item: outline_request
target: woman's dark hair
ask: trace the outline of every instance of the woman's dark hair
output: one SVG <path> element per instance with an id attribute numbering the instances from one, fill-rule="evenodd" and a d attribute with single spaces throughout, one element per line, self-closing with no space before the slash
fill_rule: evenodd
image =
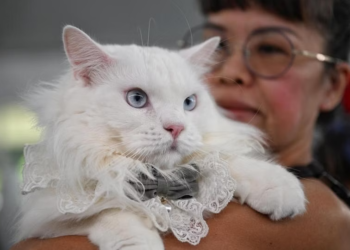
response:
<path id="1" fill-rule="evenodd" d="M 326 44 L 325 53 L 333 57 L 348 61 L 350 44 L 350 0 L 199 0 L 200 7 L 204 15 L 217 12 L 226 9 L 233 9 L 237 8 L 242 10 L 246 10 L 255 6 L 267 11 L 289 21 L 296 22 L 302 22 L 315 28 L 326 38 Z"/>
<path id="2" fill-rule="evenodd" d="M 335 177 L 340 181 L 347 184 L 350 189 L 350 116 L 346 114 L 339 109 L 334 120 L 327 126 L 321 127 L 321 131 L 322 136 L 321 141 L 315 145 L 314 150 L 315 157 L 322 165 L 326 167 L 327 171 Z"/>

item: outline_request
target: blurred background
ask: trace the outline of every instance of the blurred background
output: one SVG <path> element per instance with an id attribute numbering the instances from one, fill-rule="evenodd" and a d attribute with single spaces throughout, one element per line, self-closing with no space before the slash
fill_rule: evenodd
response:
<path id="1" fill-rule="evenodd" d="M 1 0 L 0 5 L 0 250 L 7 250 L 11 247 L 12 228 L 17 210 L 20 194 L 21 171 L 23 163 L 22 152 L 24 144 L 37 142 L 40 132 L 33 127 L 35 117 L 22 108 L 20 96 L 39 81 L 49 81 L 58 77 L 68 67 L 62 46 L 61 37 L 62 28 L 68 24 L 77 26 L 101 43 L 135 44 L 154 45 L 170 48 L 176 48 L 178 41 L 188 29 L 202 22 L 195 0 L 107 0 L 100 1 L 88 0 L 62 0 L 58 1 L 48 0 L 29 0 L 25 1 Z"/>

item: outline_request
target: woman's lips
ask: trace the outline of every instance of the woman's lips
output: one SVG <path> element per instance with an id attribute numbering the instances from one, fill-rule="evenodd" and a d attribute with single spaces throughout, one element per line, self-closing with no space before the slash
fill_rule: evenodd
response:
<path id="1" fill-rule="evenodd" d="M 223 114 L 228 118 L 235 120 L 237 120 L 243 122 L 251 122 L 256 116 L 260 115 L 260 111 L 248 105 L 241 103 L 232 103 L 229 105 L 220 105 L 220 103 L 219 102 L 220 109 Z"/>

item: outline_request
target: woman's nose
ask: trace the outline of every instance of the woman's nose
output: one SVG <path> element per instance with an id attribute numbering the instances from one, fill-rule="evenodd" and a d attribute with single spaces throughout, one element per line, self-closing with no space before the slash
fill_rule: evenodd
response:
<path id="1" fill-rule="evenodd" d="M 215 68 L 212 72 L 208 80 L 212 83 L 218 84 L 224 86 L 244 85 L 248 86 L 252 84 L 253 77 L 251 73 L 247 67 L 245 63 L 243 54 L 241 50 L 237 50 L 227 57 L 222 63 L 222 64 Z"/>

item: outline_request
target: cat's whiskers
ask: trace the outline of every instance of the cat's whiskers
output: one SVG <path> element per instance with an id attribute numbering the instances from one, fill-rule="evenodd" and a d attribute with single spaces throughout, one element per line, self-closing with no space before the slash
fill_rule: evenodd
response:
<path id="1" fill-rule="evenodd" d="M 130 158 L 134 159 L 134 158 L 136 154 L 136 151 L 135 153 L 136 150 L 129 150 L 131 151 L 127 153 L 129 154 L 125 155 Z"/>
<path id="2" fill-rule="evenodd" d="M 141 154 L 141 159 L 146 159 L 148 155 L 149 157 L 150 153 L 148 150 L 144 150 L 143 152 L 141 152 L 140 156 Z"/>
<path id="3" fill-rule="evenodd" d="M 191 41 L 191 47 L 193 44 L 193 36 L 191 26 L 189 20 L 187 18 L 185 13 L 180 6 L 177 5 L 174 1 L 170 0 L 170 4 L 171 2 L 179 11 L 183 17 L 185 21 L 187 26 L 190 33 Z"/>
<path id="4" fill-rule="evenodd" d="M 155 22 L 154 18 L 151 17 L 149 20 L 148 27 L 148 35 L 147 42 L 147 46 L 149 46 L 150 37 L 151 25 L 152 20 L 155 24 Z"/>
<path id="5" fill-rule="evenodd" d="M 147 150 L 143 147 L 139 149 L 138 148 L 137 155 L 138 155 L 137 160 L 143 161 L 141 159 L 145 160 L 143 159 L 145 159 L 145 154 L 149 152 L 146 152 L 149 150 Z"/>
<path id="6" fill-rule="evenodd" d="M 231 135 L 235 137 L 240 136 L 236 134 L 238 133 L 236 133 L 231 131 L 224 130 L 220 130 L 222 131 L 208 132 L 205 133 L 208 135 L 213 136 L 217 136 L 222 137 L 223 135 L 227 136 L 231 136 Z"/>
<path id="7" fill-rule="evenodd" d="M 140 27 L 138 27 L 139 33 L 140 33 L 141 43 L 142 47 L 144 45 L 143 40 L 142 31 Z"/>
<path id="8" fill-rule="evenodd" d="M 249 120 L 248 124 L 251 124 L 252 120 L 259 114 L 261 109 L 261 105 L 259 105 L 255 112 L 254 116 Z"/>
<path id="9" fill-rule="evenodd" d="M 199 154 L 196 156 L 201 156 L 203 154 L 209 154 L 209 151 L 206 150 L 202 148 L 200 148 L 196 150 L 195 153 L 195 154 Z"/>
<path id="10" fill-rule="evenodd" d="M 125 157 L 131 158 L 133 153 L 134 153 L 134 149 L 129 149 L 131 148 L 127 149 L 123 154 L 125 155 Z"/>
<path id="11" fill-rule="evenodd" d="M 136 153 L 137 157 L 136 160 L 140 161 L 141 158 L 142 160 L 143 151 L 144 153 L 144 148 L 143 147 L 138 149 L 137 149 Z"/>

